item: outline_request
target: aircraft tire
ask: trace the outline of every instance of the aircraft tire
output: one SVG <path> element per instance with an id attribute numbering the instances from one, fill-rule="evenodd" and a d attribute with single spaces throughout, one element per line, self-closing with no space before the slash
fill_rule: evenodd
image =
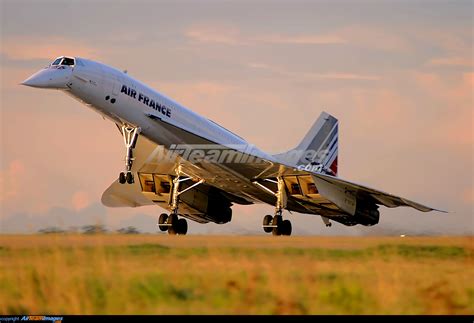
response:
<path id="1" fill-rule="evenodd" d="M 168 219 L 168 215 L 165 213 L 161 213 L 163 214 L 160 214 L 158 222 L 159 224 L 159 229 L 162 231 L 166 231 L 168 230 L 168 226 L 163 226 L 160 224 L 164 224 L 166 223 Z"/>
<path id="2" fill-rule="evenodd" d="M 126 177 L 124 173 L 122 171 L 119 175 L 119 183 L 121 184 L 125 184 L 126 180 Z"/>
<path id="3" fill-rule="evenodd" d="M 292 226 L 290 221 L 288 220 L 284 220 L 281 224 L 281 234 L 283 235 L 290 236 L 292 232 Z"/>
<path id="4" fill-rule="evenodd" d="M 126 177 L 126 181 L 129 185 L 130 184 L 134 183 L 134 177 L 132 173 L 131 172 L 127 172 Z"/>
<path id="5" fill-rule="evenodd" d="M 274 218 L 270 215 L 265 215 L 263 219 L 263 225 L 268 225 L 272 223 L 273 219 Z M 273 228 L 267 227 L 265 227 L 263 228 L 266 233 L 268 233 L 272 232 Z"/>
<path id="6" fill-rule="evenodd" d="M 178 234 L 178 217 L 176 214 L 172 213 L 168 216 L 167 223 L 172 225 L 170 226 L 168 226 L 168 232 L 170 235 L 174 235 Z"/>
<path id="7" fill-rule="evenodd" d="M 177 221 L 177 233 L 180 235 L 186 235 L 188 228 L 187 220 L 182 218 Z"/>
<path id="8" fill-rule="evenodd" d="M 276 227 L 272 229 L 272 233 L 274 236 L 278 236 L 282 234 L 281 230 L 282 218 L 280 215 L 277 215 L 273 217 L 273 218 L 272 224 L 277 226 Z"/>

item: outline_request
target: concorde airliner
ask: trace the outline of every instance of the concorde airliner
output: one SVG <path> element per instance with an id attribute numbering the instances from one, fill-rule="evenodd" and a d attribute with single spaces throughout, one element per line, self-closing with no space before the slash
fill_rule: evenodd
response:
<path id="1" fill-rule="evenodd" d="M 132 77 L 125 72 L 95 61 L 77 57 L 62 56 L 24 81 L 23 85 L 45 89 L 57 89 L 77 99 L 117 125 L 125 144 L 125 164 L 117 179 L 104 192 L 101 200 L 104 205 L 110 207 L 135 207 L 147 205 L 157 205 L 170 212 L 159 215 L 157 223 L 159 229 L 173 235 L 187 233 L 187 219 L 202 223 L 212 222 L 222 224 L 230 222 L 232 218 L 232 208 L 234 204 L 249 205 L 257 203 L 265 203 L 275 206 L 274 214 L 263 216 L 263 230 L 274 235 L 291 235 L 292 227 L 289 218 L 293 212 L 319 216 L 328 227 L 334 221 L 349 226 L 357 225 L 372 226 L 379 222 L 379 206 L 392 207 L 407 206 L 425 212 L 436 210 L 407 199 L 338 178 L 338 119 L 323 111 L 298 146 L 287 152 L 275 155 L 267 154 L 225 128 L 185 107 Z M 289 212 L 283 219 L 285 209 Z"/>

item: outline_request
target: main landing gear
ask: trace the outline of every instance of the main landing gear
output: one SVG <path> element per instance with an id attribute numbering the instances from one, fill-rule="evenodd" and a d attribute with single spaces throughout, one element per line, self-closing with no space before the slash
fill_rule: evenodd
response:
<path id="1" fill-rule="evenodd" d="M 172 212 L 168 215 L 164 213 L 159 216 L 158 223 L 159 229 L 162 231 L 168 231 L 168 234 L 173 235 L 179 234 L 180 235 L 186 235 L 188 227 L 186 219 L 182 218 L 178 218 L 179 195 L 203 183 L 205 181 L 202 179 L 192 185 L 181 191 L 179 191 L 179 184 L 182 182 L 187 181 L 193 178 L 181 171 L 181 166 L 180 164 L 176 170 L 177 176 L 173 180 L 173 185 L 172 190 L 170 207 Z"/>
<path id="2" fill-rule="evenodd" d="M 162 213 L 159 217 L 158 225 L 160 230 L 163 231 L 169 231 L 167 232 L 171 235 L 175 235 L 177 234 L 181 235 L 185 235 L 187 232 L 188 227 L 187 222 L 184 218 L 178 218 L 177 214 L 173 213 L 169 215 L 165 213 Z"/>
<path id="3" fill-rule="evenodd" d="M 266 233 L 271 233 L 276 236 L 279 235 L 286 235 L 290 236 L 292 232 L 292 226 L 290 221 L 288 220 L 283 220 L 282 215 L 280 215 L 276 214 L 273 218 L 271 215 L 266 215 L 263 219 L 263 228 Z"/>
<path id="4" fill-rule="evenodd" d="M 126 149 L 125 164 L 125 168 L 126 172 L 121 172 L 119 175 L 119 183 L 122 184 L 128 183 L 129 184 L 134 184 L 134 177 L 131 171 L 132 166 L 134 158 L 133 157 L 133 149 L 134 149 L 140 132 L 140 128 L 124 125 L 121 128 Z"/>
<path id="5" fill-rule="evenodd" d="M 263 189 L 275 195 L 277 199 L 274 216 L 266 215 L 263 219 L 263 223 L 262 227 L 266 233 L 271 233 L 275 236 L 281 235 L 285 235 L 290 236 L 292 232 L 292 226 L 290 220 L 283 220 L 282 214 L 283 210 L 286 206 L 287 198 L 283 178 L 278 178 L 277 184 L 278 190 L 276 193 L 272 191 L 258 182 L 253 182 L 257 185 Z"/>
<path id="6" fill-rule="evenodd" d="M 331 223 L 329 218 L 322 216 L 321 217 L 323 221 L 326 226 L 327 227 L 331 227 L 332 225 L 332 223 Z"/>

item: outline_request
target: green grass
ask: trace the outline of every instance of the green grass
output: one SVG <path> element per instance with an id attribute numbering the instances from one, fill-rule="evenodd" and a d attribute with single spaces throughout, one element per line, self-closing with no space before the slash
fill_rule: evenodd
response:
<path id="1" fill-rule="evenodd" d="M 468 251 L 465 248 L 456 246 L 442 246 L 430 245 L 426 246 L 406 245 L 380 245 L 376 250 L 385 255 L 391 256 L 398 255 L 405 258 L 428 258 L 451 259 L 455 259 L 457 258 L 462 259 L 468 256 L 472 257 L 472 250 Z"/>
<path id="2" fill-rule="evenodd" d="M 474 313 L 473 261 L 474 257 L 472 238 L 401 238 L 239 237 L 175 237 L 147 235 L 124 236 L 120 235 L 81 236 L 76 235 L 56 235 L 50 236 L 4 236 L 0 238 L 0 314 L 33 314 L 37 313 L 84 314 L 470 314 Z"/>

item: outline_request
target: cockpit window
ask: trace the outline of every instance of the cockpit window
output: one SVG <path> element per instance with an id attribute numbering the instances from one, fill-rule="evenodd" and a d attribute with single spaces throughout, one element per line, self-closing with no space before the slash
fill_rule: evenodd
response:
<path id="1" fill-rule="evenodd" d="M 59 65 L 60 61 L 61 63 L 62 58 L 60 58 L 62 57 L 58 58 L 50 65 Z"/>
<path id="2" fill-rule="evenodd" d="M 75 64 L 75 60 L 74 58 L 64 57 L 58 57 L 52 64 L 51 62 L 51 66 L 56 66 L 60 65 L 67 66 L 74 66 Z"/>
<path id="3" fill-rule="evenodd" d="M 62 65 L 67 65 L 71 66 L 74 65 L 74 59 L 65 57 L 62 61 L 61 64 Z"/>

